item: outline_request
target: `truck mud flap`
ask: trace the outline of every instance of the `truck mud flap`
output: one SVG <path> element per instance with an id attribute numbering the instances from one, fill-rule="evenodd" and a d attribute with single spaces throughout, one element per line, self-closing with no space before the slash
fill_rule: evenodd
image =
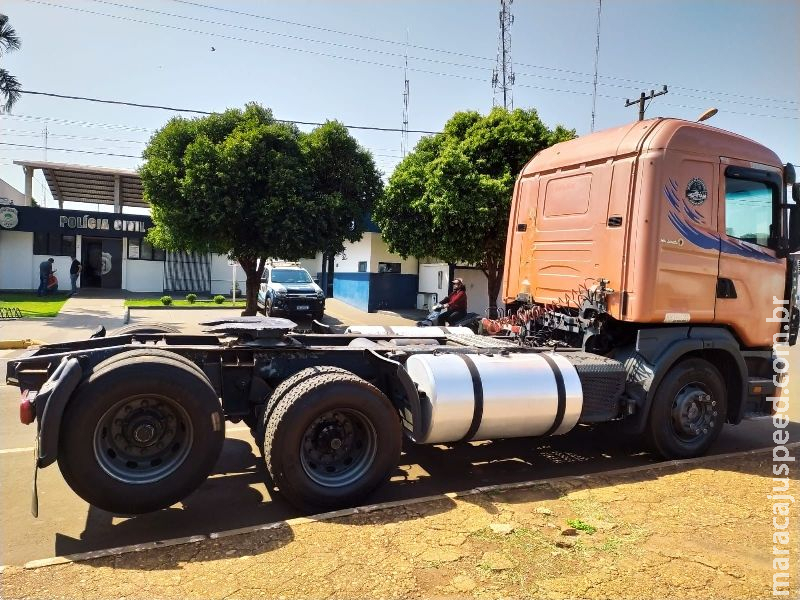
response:
<path id="1" fill-rule="evenodd" d="M 34 468 L 32 482 L 31 513 L 34 518 L 38 518 L 39 514 L 38 499 L 38 469 L 52 464 L 56 459 L 61 418 L 68 400 L 82 378 L 83 372 L 77 359 L 64 357 L 59 365 L 42 387 L 36 397 L 36 404 L 38 420 L 38 429 L 34 449 Z"/>
<path id="2" fill-rule="evenodd" d="M 40 390 L 35 399 L 39 421 L 37 440 L 37 468 L 43 468 L 55 462 L 57 455 L 60 425 L 65 408 L 70 397 L 82 379 L 83 371 L 78 360 L 74 358 L 64 357 L 60 364 Z"/>

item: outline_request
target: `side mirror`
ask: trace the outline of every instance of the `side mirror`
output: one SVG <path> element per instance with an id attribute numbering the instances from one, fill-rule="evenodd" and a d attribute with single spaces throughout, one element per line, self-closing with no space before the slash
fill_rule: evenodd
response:
<path id="1" fill-rule="evenodd" d="M 797 252 L 800 248 L 800 183 L 794 183 L 792 186 L 792 197 L 796 204 L 789 206 L 789 240 L 788 249 L 789 253 Z"/>
<path id="2" fill-rule="evenodd" d="M 315 278 L 317 277 L 313 278 L 313 282 L 318 285 L 319 285 L 319 278 Z"/>

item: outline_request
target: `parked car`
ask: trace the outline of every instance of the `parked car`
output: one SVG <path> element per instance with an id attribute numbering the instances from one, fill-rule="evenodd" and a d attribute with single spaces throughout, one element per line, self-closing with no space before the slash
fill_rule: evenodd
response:
<path id="1" fill-rule="evenodd" d="M 296 315 L 309 315 L 318 320 L 323 319 L 325 304 L 325 295 L 323 291 L 314 281 L 306 270 L 298 265 L 268 265 L 262 278 L 257 297 L 257 303 L 259 308 L 265 315 L 270 316 L 284 315 L 288 317 Z"/>

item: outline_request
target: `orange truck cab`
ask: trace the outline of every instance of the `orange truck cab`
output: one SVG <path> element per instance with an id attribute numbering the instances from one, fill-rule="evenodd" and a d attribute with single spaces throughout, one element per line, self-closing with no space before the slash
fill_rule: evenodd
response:
<path id="1" fill-rule="evenodd" d="M 796 298 L 797 267 L 790 254 L 800 248 L 800 216 L 786 191 L 790 185 L 795 202 L 800 194 L 792 165 L 783 165 L 775 153 L 753 140 L 700 123 L 660 117 L 619 127 L 555 145 L 534 156 L 518 176 L 511 209 L 506 254 L 503 296 L 510 313 L 532 345 L 571 346 L 622 360 L 628 370 L 630 410 L 640 416 L 629 420 L 639 431 L 646 426 L 650 404 L 662 380 L 681 363 L 715 371 L 726 388 L 728 422 L 737 423 L 745 413 L 770 413 L 767 398 L 773 396 L 780 377 L 773 378 L 773 346 L 795 343 L 798 325 Z"/>

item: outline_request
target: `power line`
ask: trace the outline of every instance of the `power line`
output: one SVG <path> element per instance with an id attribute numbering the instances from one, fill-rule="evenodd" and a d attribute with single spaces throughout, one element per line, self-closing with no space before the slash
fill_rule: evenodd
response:
<path id="1" fill-rule="evenodd" d="M 183 112 L 207 115 L 215 114 L 214 112 L 195 109 L 181 108 L 159 105 L 136 103 L 126 101 L 102 99 L 89 97 L 60 94 L 48 92 L 25 90 L 20 90 L 21 94 L 37 95 L 65 99 L 85 101 L 108 104 L 128 106 L 140 108 L 157 109 L 178 112 Z M 371 126 L 351 125 L 344 124 L 343 126 L 350 129 L 391 132 L 400 132 L 404 131 L 403 129 Z M 274 119 L 278 122 L 300 125 L 307 125 L 320 126 L 326 124 L 322 122 L 316 122 L 280 119 Z M 429 134 L 436 134 L 440 132 L 424 130 L 405 130 L 410 133 Z"/>
<path id="2" fill-rule="evenodd" d="M 163 23 L 147 21 L 130 17 L 99 12 L 71 6 L 67 6 L 38 0 L 24 0 L 32 3 L 110 18 L 236 41 L 265 46 L 273 48 L 394 69 L 401 68 L 400 65 L 383 63 L 354 57 L 338 55 L 302 48 L 286 46 L 217 33 L 204 31 Z M 266 34 L 286 37 L 314 43 L 327 44 L 371 54 L 381 54 L 401 58 L 402 54 L 356 47 L 323 40 L 317 40 L 204 19 L 111 2 L 107 0 L 93 0 L 96 2 L 128 9 L 144 11 L 166 16 L 202 22 L 211 25 L 236 28 Z M 485 70 L 490 68 L 477 65 L 456 63 L 416 56 L 411 59 L 452 66 Z M 591 74 L 578 71 L 520 63 L 520 65 L 538 69 L 574 74 L 591 77 Z M 413 68 L 409 70 L 432 75 L 484 81 L 481 79 L 450 73 L 444 73 Z M 473 59 L 492 60 L 484 57 L 421 46 L 412 46 L 426 51 L 443 52 Z M 524 76 L 563 81 L 588 85 L 590 82 L 551 76 L 526 73 L 518 73 Z M 742 96 L 734 94 L 719 92 L 719 94 L 734 97 L 749 98 L 760 101 L 795 103 L 796 101 Z M 362 37 L 385 43 L 399 43 L 389 40 L 352 34 L 357 37 Z M 629 86 L 601 82 L 597 84 L 605 87 L 628 88 Z M 636 84 L 636 80 L 607 76 L 600 76 L 604 79 L 615 79 Z M 254 17 L 259 16 L 226 9 L 218 9 L 228 12 Z M 703 90 L 673 86 L 673 89 L 684 89 L 703 92 Z M 728 102 L 752 105 L 752 103 L 729 100 L 721 100 Z M 213 9 L 217 8 L 195 3 L 182 2 Z M 538 88 L 529 85 L 528 88 L 558 91 L 551 88 Z M 349 35 L 348 33 L 334 30 L 326 30 L 334 33 Z M 771 107 L 781 110 L 796 110 L 791 108 Z M 557 90 L 569 94 L 571 90 Z M 700 96 L 696 99 L 708 99 Z M 297 23 L 287 22 L 291 24 L 302 25 Z"/>
<path id="3" fill-rule="evenodd" d="M 171 0 L 172 2 L 230 14 L 269 21 L 330 33 L 398 46 L 405 46 L 405 42 L 318 26 L 251 13 L 185 0 Z M 494 61 L 491 57 L 482 56 L 456 51 L 419 45 L 409 44 L 408 47 L 423 51 L 441 53 L 473 60 Z M 592 73 L 554 67 L 518 62 L 517 66 L 592 77 Z M 796 100 L 750 96 L 718 91 L 713 91 L 717 95 L 761 101 L 765 101 L 798 104 Z M 654 82 L 633 79 L 609 75 L 599 75 L 600 79 L 615 80 L 638 85 L 655 85 Z M 701 93 L 708 93 L 712 90 L 708 90 L 672 85 L 672 90 L 683 90 Z M 516 73 L 520 75 L 537 76 L 523 73 Z"/>
<path id="4" fill-rule="evenodd" d="M 48 149 L 54 151 L 72 152 L 79 153 L 97 155 L 101 155 L 130 158 L 141 159 L 141 155 L 132 155 L 112 153 L 95 151 L 74 149 L 58 148 L 49 147 Z M 33 149 L 45 149 L 45 146 L 41 145 L 34 145 L 0 142 L 0 145 Z"/>

